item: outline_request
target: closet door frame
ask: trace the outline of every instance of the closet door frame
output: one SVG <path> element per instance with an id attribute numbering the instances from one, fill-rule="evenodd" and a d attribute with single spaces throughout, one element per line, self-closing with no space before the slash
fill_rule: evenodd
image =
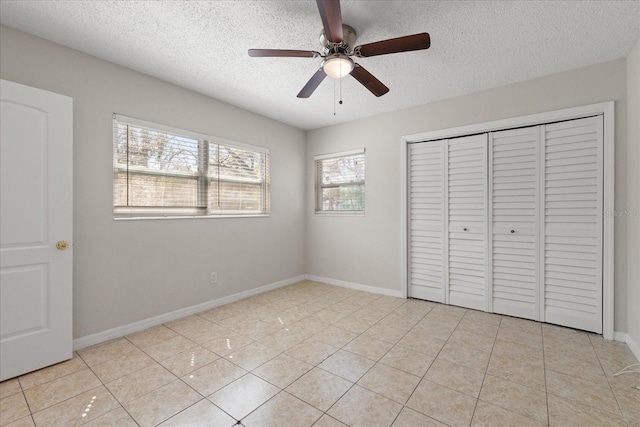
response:
<path id="1" fill-rule="evenodd" d="M 603 184 L 603 291 L 602 295 L 603 303 L 603 337 L 610 340 L 614 339 L 614 204 L 614 101 L 601 103 L 487 122 L 402 136 L 401 141 L 401 270 L 401 290 L 403 299 L 407 297 L 408 287 L 408 230 L 409 220 L 407 216 L 408 212 L 408 145 L 414 143 L 442 139 L 446 139 L 478 133 L 497 131 L 519 127 L 541 125 L 553 122 L 581 118 L 596 115 L 603 115 L 603 139 L 604 148 L 603 165 L 604 169 Z M 489 264 L 486 271 L 490 271 Z"/>

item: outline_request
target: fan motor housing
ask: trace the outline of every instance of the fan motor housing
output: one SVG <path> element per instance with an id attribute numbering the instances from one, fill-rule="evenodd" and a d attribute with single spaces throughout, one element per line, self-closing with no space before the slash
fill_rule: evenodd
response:
<path id="1" fill-rule="evenodd" d="M 357 37 L 356 31 L 350 26 L 343 24 L 343 39 L 342 43 L 336 44 L 331 42 L 327 39 L 323 28 L 321 32 L 320 37 L 320 43 L 323 48 L 325 55 L 332 53 L 342 53 L 351 54 L 356 41 Z"/>

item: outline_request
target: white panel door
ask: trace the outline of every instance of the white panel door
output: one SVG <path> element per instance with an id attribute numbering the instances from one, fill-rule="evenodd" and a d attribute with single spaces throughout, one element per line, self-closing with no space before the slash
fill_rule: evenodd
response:
<path id="1" fill-rule="evenodd" d="M 0 159 L 1 163 L 0 264 L 0 381 L 68 359 L 72 356 L 72 98 L 2 80 L 0 93 L 1 113 Z M 68 246 L 64 250 L 64 243 L 57 249 L 57 242 L 67 242 Z"/>
<path id="2" fill-rule="evenodd" d="M 603 200 L 603 125 L 602 116 L 588 118 L 551 124 L 544 127 L 545 142 L 544 175 L 545 185 L 544 204 L 544 321 L 598 333 L 602 333 L 602 276 Z"/>
<path id="3" fill-rule="evenodd" d="M 448 194 L 448 303 L 460 306 L 481 310 L 487 310 L 486 258 L 487 230 L 487 134 L 482 134 L 448 140 L 448 172 L 447 176 Z"/>
<path id="4" fill-rule="evenodd" d="M 409 296 L 444 303 L 446 299 L 445 295 L 446 271 L 446 178 L 446 141 L 427 142 L 411 144 L 409 148 L 409 193 Z"/>
<path id="5" fill-rule="evenodd" d="M 492 312 L 536 320 L 540 319 L 539 300 L 540 285 L 538 245 L 539 239 L 539 178 L 540 126 L 491 133 L 489 137 L 490 153 L 490 173 L 489 177 L 491 228 L 491 274 Z"/>

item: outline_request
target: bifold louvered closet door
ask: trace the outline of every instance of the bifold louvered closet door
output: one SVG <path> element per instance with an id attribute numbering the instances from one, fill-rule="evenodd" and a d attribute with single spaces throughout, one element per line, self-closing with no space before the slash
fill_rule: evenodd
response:
<path id="1" fill-rule="evenodd" d="M 540 284 L 539 261 L 539 211 L 540 127 L 537 126 L 489 133 L 490 161 L 489 192 L 491 223 L 491 254 L 490 279 L 493 312 L 537 320 L 540 314 L 538 305 Z"/>
<path id="2" fill-rule="evenodd" d="M 544 198 L 543 202 L 544 222 L 544 321 L 602 333 L 602 315 L 603 217 L 603 124 L 602 115 L 583 119 L 561 122 L 544 126 L 545 145 L 544 150 Z"/>
<path id="3" fill-rule="evenodd" d="M 603 258 L 603 116 L 586 118 L 436 141 L 412 143 L 409 148 L 409 296 L 573 327 L 602 334 Z"/>
<path id="4" fill-rule="evenodd" d="M 484 310 L 486 298 L 486 186 L 487 167 L 486 150 L 487 134 L 410 145 L 410 202 L 410 296 Z"/>
<path id="5" fill-rule="evenodd" d="M 487 134 L 482 134 L 448 140 L 448 174 L 447 178 L 448 196 L 448 269 L 448 285 L 449 303 L 455 305 L 481 310 L 486 310 L 486 272 L 487 194 Z"/>
<path id="6" fill-rule="evenodd" d="M 409 163 L 410 173 L 410 242 L 409 260 L 410 266 L 410 295 L 417 298 L 444 303 L 448 302 L 445 294 L 445 286 L 447 270 L 443 264 L 447 247 L 445 234 L 447 225 L 445 164 L 447 146 L 446 141 L 442 140 L 419 144 L 411 144 L 410 149 Z"/>

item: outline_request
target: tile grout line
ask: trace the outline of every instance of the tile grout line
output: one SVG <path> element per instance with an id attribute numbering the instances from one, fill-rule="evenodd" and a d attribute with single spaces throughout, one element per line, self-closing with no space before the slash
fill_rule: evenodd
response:
<path id="1" fill-rule="evenodd" d="M 398 413 L 391 424 L 396 421 L 404 409 L 407 408 L 413 411 L 413 409 L 409 408 L 407 404 L 420 385 L 420 383 L 424 380 L 427 373 L 435 361 L 438 356 L 436 355 L 431 362 L 420 378 L 420 380 L 413 389 L 406 401 L 402 405 L 402 409 Z M 398 343 L 394 344 L 394 347 L 418 325 L 422 320 L 430 314 L 437 305 L 435 304 L 416 322 L 416 324 L 411 327 L 398 341 Z M 448 342 L 448 338 L 437 353 L 439 354 L 447 343 Z M 462 320 L 462 319 L 461 317 L 456 325 L 456 329 Z M 423 415 L 428 417 L 427 414 L 423 414 Z M 422 412 L 415 411 L 417 412 L 422 414 Z M 434 419 L 436 418 L 429 417 L 430 418 Z M 450 333 L 453 334 L 453 332 Z M 451 335 L 448 336 L 451 337 Z M 455 327 L 454 330 L 455 332 Z"/>
<path id="2" fill-rule="evenodd" d="M 46 384 L 50 383 L 59 379 L 64 378 L 76 373 L 80 372 L 85 369 L 90 370 L 97 378 L 101 385 L 104 385 L 100 379 L 86 363 L 83 358 L 82 360 L 85 364 L 86 368 L 80 369 L 76 371 L 67 373 L 55 378 L 44 382 L 25 390 L 22 388 L 22 384 L 19 380 L 20 377 L 16 377 L 20 385 L 22 394 L 25 401 L 30 414 L 33 420 L 35 426 L 35 419 L 33 419 L 33 415 L 53 407 L 76 397 L 83 393 L 94 389 L 99 387 L 95 387 L 75 395 L 69 397 L 65 399 L 45 407 L 34 413 L 29 402 L 29 401 L 26 397 L 26 391 L 40 386 Z M 77 352 L 72 352 L 74 353 L 81 357 Z M 67 362 L 68 361 L 64 361 L 59 364 Z M 50 367 L 45 367 L 44 370 Z M 55 364 L 50 366 L 56 366 Z M 24 375 L 31 374 L 29 373 Z"/>
<path id="3" fill-rule="evenodd" d="M 286 388 L 281 388 L 275 385 L 276 384 L 271 384 L 273 385 L 279 389 L 278 393 L 277 393 L 268 399 L 257 407 L 252 410 L 249 414 L 245 415 L 242 419 L 238 420 L 234 417 L 229 414 L 221 408 L 220 409 L 224 412 L 228 414 L 233 419 L 237 421 L 237 423 L 241 423 L 243 418 L 244 419 L 247 417 L 252 413 L 256 411 L 261 407 L 265 405 L 270 401 L 273 399 L 282 392 L 284 392 L 293 397 L 305 403 L 306 404 L 310 404 L 306 402 L 293 395 L 287 391 L 286 392 Z M 276 350 L 281 352 L 276 356 L 266 361 L 254 368 L 254 370 L 274 359 L 279 356 L 286 353 L 287 350 L 283 351 L 280 351 L 280 349 L 276 349 Z M 308 318 L 317 312 L 317 311 L 309 315 L 303 317 L 293 322 L 291 322 L 291 324 L 295 324 L 295 323 L 304 319 Z M 249 371 L 248 371 L 243 375 L 239 378 L 233 381 L 232 382 L 232 383 L 252 372 L 253 370 Z M 319 409 L 312 405 L 309 406 L 313 407 L 323 413 L 319 418 L 320 419 L 326 412 Z M 240 334 L 248 338 L 253 340 L 253 342 L 260 342 L 257 340 L 255 340 L 251 337 L 247 337 L 246 335 Z M 290 348 L 292 348 L 296 346 L 310 338 L 311 337 L 309 337 L 304 340 Z M 271 333 L 275 333 L 279 330 L 283 330 L 286 326 L 281 327 L 283 328 L 279 328 L 275 331 Z M 294 306 L 290 308 L 299 306 L 303 304 L 305 304 L 305 302 L 294 305 Z M 224 328 L 225 327 L 216 323 L 216 322 L 210 321 L 212 323 Z M 213 392 L 212 394 L 222 389 L 228 385 L 228 384 L 219 389 L 219 390 Z M 321 370 L 323 368 L 319 368 L 318 364 L 317 364 L 313 367 L 317 367 Z M 237 366 L 242 369 L 245 370 L 243 367 L 233 364 Z M 223 357 L 226 361 L 226 356 L 221 356 L 222 359 Z M 210 401 L 208 397 L 203 398 L 207 400 Z M 249 345 L 250 344 L 248 344 L 240 348 L 243 348 Z M 212 402 L 215 406 L 219 408 L 216 404 Z M 261 318 L 261 320 L 252 323 L 256 323 L 262 320 Z M 209 320 L 207 319 L 203 319 L 207 321 Z M 342 347 L 338 349 L 338 350 L 342 349 Z M 174 414 L 172 417 L 176 415 L 178 414 Z M 174 331 L 178 333 L 180 332 Z M 216 353 L 214 352 L 214 354 L 218 354 Z M 304 374 L 300 376 L 302 377 Z M 343 300 L 346 299 L 345 297 Z M 347 345 L 348 343 L 344 344 Z M 335 351 L 334 353 L 331 354 L 335 354 Z M 329 355 L 327 358 L 330 357 Z M 329 416 L 331 415 L 326 414 Z M 269 335 L 271 334 L 266 334 Z M 269 347 L 272 348 L 274 347 Z M 308 372 L 311 370 L 307 371 Z"/>
<path id="4" fill-rule="evenodd" d="M 542 343 L 543 368 L 544 372 L 545 399 L 546 403 L 547 417 L 547 425 L 551 425 L 550 421 L 551 417 L 549 405 L 549 391 L 547 385 L 547 373 L 546 362 L 545 351 L 544 328 L 541 327 Z"/>
<path id="5" fill-rule="evenodd" d="M 420 385 L 429 370 L 433 364 L 437 357 L 437 355 L 436 355 L 429 364 L 429 365 L 412 391 L 402 406 L 402 408 L 396 416 L 391 424 L 392 425 L 393 425 L 400 415 L 404 409 L 405 408 L 409 408 L 407 409 L 414 410 L 406 405 L 409 401 L 417 389 Z M 434 304 L 430 310 L 425 313 L 414 325 L 402 336 L 394 346 L 396 345 L 417 326 L 420 322 L 426 318 L 428 314 L 432 312 L 432 311 L 436 306 L 435 302 Z M 439 351 L 438 354 L 442 349 L 448 340 L 443 345 Z M 422 414 L 423 413 L 416 411 L 417 412 Z M 427 416 L 428 415 L 424 414 L 423 415 Z"/>
<path id="6" fill-rule="evenodd" d="M 363 388 L 373 393 L 391 401 L 394 402 L 393 400 L 381 395 L 376 392 L 365 387 L 361 385 L 357 384 L 359 380 L 363 378 L 377 363 L 380 363 L 380 361 L 397 343 L 393 344 L 391 348 L 385 352 L 385 354 L 377 361 L 370 360 L 375 363 L 366 371 L 354 382 L 352 384 L 345 392 L 341 394 L 329 408 L 325 412 L 316 407 L 312 405 L 310 405 L 324 413 L 322 414 L 334 418 L 328 413 L 342 397 L 344 397 L 350 390 L 354 388 L 355 385 L 358 385 Z M 377 321 L 370 326 L 366 329 L 358 334 L 351 340 L 346 343 L 335 352 L 331 354 L 334 355 L 337 351 L 342 350 L 360 357 L 368 358 L 357 354 L 343 348 L 348 345 L 353 341 L 360 337 L 367 331 L 376 325 L 384 319 L 392 314 L 399 308 L 407 303 L 406 301 L 401 304 L 388 314 Z M 430 312 L 434 308 L 432 307 L 429 311 L 422 316 L 400 339 L 406 335 Z M 332 356 L 329 356 L 315 366 L 320 369 L 333 375 L 337 374 L 330 372 L 319 366 L 323 361 L 327 359 Z M 364 306 L 346 316 L 344 317 L 348 317 L 363 308 Z M 339 377 L 351 382 L 349 379 L 337 375 Z M 356 334 L 349 330 L 343 329 L 349 332 Z M 291 394 L 284 389 L 282 390 L 290 394 Z M 340 326 L 335 326 L 341 330 Z M 406 406 L 402 403 L 403 408 Z M 396 417 L 400 414 L 401 410 Z M 380 299 L 379 297 L 375 300 Z M 327 326 L 334 326 L 332 323 L 332 325 Z M 342 300 L 343 301 L 349 297 Z M 326 308 L 328 309 L 330 307 L 330 306 Z M 387 342 L 382 340 L 380 341 Z M 336 303 L 337 304 L 340 302 Z M 394 420 L 395 422 L 395 417 Z"/>
<path id="7" fill-rule="evenodd" d="M 19 394 L 21 392 L 26 405 L 29 412 L 29 416 L 32 420 L 35 426 L 35 420 L 33 417 L 33 413 L 30 406 L 29 402 L 26 397 L 25 391 L 20 380 L 20 377 L 17 377 L 16 380 L 20 388 Z M 25 417 L 22 418 L 26 418 L 26 415 Z M 16 394 L 18 393 L 13 393 Z M 10 396 L 5 396 L 8 397 Z M 19 420 L 14 420 L 17 421 Z"/>
<path id="8" fill-rule="evenodd" d="M 450 338 L 458 327 L 469 309 L 464 308 L 464 313 L 457 322 L 455 327 L 449 335 L 440 349 L 434 357 L 432 361 L 427 369 L 403 406 L 403 410 L 405 407 L 412 410 L 414 410 L 406 405 L 413 395 L 423 380 L 428 381 L 425 377 L 429 371 L 435 361 L 440 354 L 442 350 L 446 345 L 448 343 Z M 418 323 L 428 316 L 428 314 L 432 312 L 434 308 L 440 305 L 444 306 L 444 304 L 438 303 L 434 303 L 434 306 L 422 317 Z M 435 418 L 416 410 L 416 412 L 428 417 L 428 418 L 435 419 Z M 446 386 L 442 386 L 451 390 L 456 391 Z M 417 323 L 411 329 L 406 335 L 417 325 Z M 444 423 L 444 422 L 440 420 L 436 420 L 436 421 Z"/>
<path id="9" fill-rule="evenodd" d="M 583 401 L 553 393 L 547 393 L 547 396 L 550 395 L 586 406 L 599 412 L 603 412 L 621 417 L 626 422 L 626 420 L 618 402 L 616 395 L 610 383 L 608 376 L 607 376 L 599 356 L 598 355 L 594 345 L 590 338 L 589 339 L 590 343 L 598 360 L 598 364 L 602 370 L 610 390 L 613 396 L 619 411 L 617 414 L 609 410 Z M 554 372 L 560 375 L 594 384 L 597 382 L 587 379 L 553 369 L 549 369 L 549 371 Z M 546 369 L 545 371 L 545 387 L 546 385 Z M 549 412 L 549 418 L 550 416 L 550 410 Z"/>
<path id="10" fill-rule="evenodd" d="M 292 394 L 286 390 L 286 386 L 285 388 L 281 388 L 277 386 L 280 390 L 280 391 L 257 407 L 248 414 L 245 417 L 240 420 L 236 420 L 240 423 L 241 423 L 243 419 L 244 419 L 263 406 L 273 399 L 278 395 L 283 392 L 298 400 L 299 400 L 304 403 L 309 405 L 322 413 L 322 415 L 313 423 L 315 424 L 325 415 L 331 417 L 328 413 L 328 412 L 331 408 L 333 405 L 325 411 L 324 411 L 305 401 Z M 319 364 L 330 357 L 338 351 L 342 349 L 352 341 L 356 339 L 356 338 L 361 335 L 358 335 L 346 343 L 341 347 L 338 348 L 338 350 L 327 357 L 315 365 L 308 371 L 306 372 L 297 379 L 290 384 L 289 385 L 293 384 L 296 381 L 307 373 L 316 368 L 324 370 L 324 369 L 319 367 Z M 305 341 L 312 337 L 307 337 L 306 339 L 295 345 L 287 350 L 280 352 L 280 354 L 278 355 L 285 354 L 289 350 Z M 293 325 L 297 322 L 307 318 L 311 316 L 316 313 L 312 314 L 301 318 L 296 321 L 292 322 Z M 355 384 L 354 382 L 351 387 L 336 400 L 336 402 L 350 390 Z M 338 302 L 337 302 L 331 305 L 335 305 L 338 304 L 348 298 L 349 297 L 347 297 Z M 256 369 L 265 364 L 269 362 L 267 360 L 263 363 L 254 369 Z M 300 304 L 294 305 L 294 307 L 301 305 L 302 303 Z M 280 328 L 277 330 L 281 330 L 284 328 Z M 274 359 L 275 357 L 269 360 L 269 361 Z M 331 326 L 333 325 L 329 325 L 327 326 Z M 329 307 L 325 308 L 326 309 Z M 345 316 L 346 317 L 349 315 Z M 296 359 L 299 360 L 301 359 Z M 329 371 L 324 371 L 327 372 Z"/>
<path id="11" fill-rule="evenodd" d="M 85 364 L 98 379 L 104 388 L 114 399 L 118 404 L 130 417 L 139 426 L 139 424 L 135 419 L 124 406 L 122 402 L 119 401 L 116 397 L 97 374 L 81 355 L 80 353 L 76 352 L 78 356 Z M 107 412 L 108 413 L 112 411 Z M 105 415 L 107 414 L 102 414 Z"/>
<path id="12" fill-rule="evenodd" d="M 173 375 L 180 381 L 185 385 L 191 389 L 203 398 L 200 399 L 176 413 L 161 421 L 157 425 L 161 424 L 167 421 L 185 411 L 204 400 L 212 404 L 217 408 L 222 411 L 230 417 L 235 420 L 236 419 L 217 405 L 209 400 L 208 397 L 203 395 L 197 390 L 187 383 L 180 377 L 176 375 L 164 366 L 161 362 L 156 360 L 150 355 L 146 354 L 154 360 L 154 362 L 161 366 Z M 165 327 L 174 332 L 180 336 L 192 342 L 197 345 L 189 349 L 179 352 L 162 360 L 167 360 L 185 351 L 188 351 L 194 348 L 201 348 L 206 349 L 204 346 L 192 340 L 181 333 L 175 330 L 164 324 L 161 325 Z M 219 354 L 207 349 L 207 350 L 211 352 L 220 358 L 224 357 L 219 355 Z M 144 352 L 144 350 L 135 345 L 132 341 L 131 343 L 135 346 Z M 147 395 L 152 392 L 149 392 L 142 396 L 137 397 L 142 397 Z M 131 414 L 129 414 L 134 421 L 136 420 Z M 215 323 L 203 318 L 203 320 L 208 321 L 214 324 Z M 215 361 L 209 362 L 212 363 L 219 359 L 215 359 Z M 199 315 L 196 312 L 195 316 Z M 238 378 L 238 379 L 245 375 L 245 374 Z M 161 388 L 159 387 L 153 391 Z M 212 393 L 213 395 L 217 390 Z"/>
<path id="13" fill-rule="evenodd" d="M 357 382 L 361 379 L 385 356 L 397 343 L 396 343 L 388 350 L 385 353 L 378 361 L 374 361 L 374 365 L 373 365 L 366 371 L 354 382 L 352 384 L 344 393 L 340 395 L 329 408 L 323 413 L 331 417 L 331 415 L 327 413 L 333 408 L 338 401 L 347 394 L 350 390 L 354 388 L 355 385 L 357 385 Z M 379 320 L 372 325 L 364 331 L 357 335 L 353 339 L 346 343 L 341 347 L 337 350 L 342 350 L 361 357 L 365 357 L 357 354 L 344 349 L 347 345 L 356 339 L 361 336 L 367 331 L 377 324 L 383 319 L 387 317 L 393 313 L 398 308 L 403 305 L 407 303 L 405 302 L 399 306 L 390 313 Z M 380 395 L 372 390 L 370 390 L 366 387 L 360 386 L 371 392 L 384 398 L 387 398 L 384 396 Z M 327 371 L 319 366 L 320 362 L 316 367 L 330 373 L 334 375 L 337 375 Z M 427 311 L 416 324 L 425 317 L 428 313 Z M 415 324 L 412 328 L 403 335 L 403 337 L 408 334 L 410 330 L 412 330 L 415 326 Z M 338 376 L 350 382 L 352 382 L 351 381 L 345 378 L 338 375 L 336 376 Z M 398 414 L 394 419 L 394 421 L 402 410 L 401 408 L 401 410 Z M 359 309 L 364 308 L 363 306 Z M 337 351 L 333 353 L 334 355 Z M 394 400 L 390 399 L 388 399 L 392 401 Z M 404 405 L 403 403 L 403 407 L 404 409 Z M 339 329 L 339 326 L 335 326 L 338 327 Z M 357 309 L 356 312 L 358 311 Z M 429 312 L 431 311 L 430 309 Z M 347 317 L 350 315 L 346 316 Z"/>
<path id="14" fill-rule="evenodd" d="M 488 367 L 493 351 L 497 339 L 497 335 L 502 322 L 502 318 L 501 317 L 499 322 L 497 331 L 496 332 L 496 336 L 493 340 L 492 348 L 487 363 L 487 365 L 483 374 L 483 379 L 479 389 L 477 398 L 475 398 L 475 403 L 473 412 L 469 421 L 469 425 L 471 425 L 473 421 L 477 407 L 478 403 L 480 400 L 480 396 L 484 383 L 487 373 Z M 456 331 L 462 320 L 461 318 L 451 335 Z M 466 311 L 465 314 L 466 316 Z"/>
<path id="15" fill-rule="evenodd" d="M 602 362 L 593 342 L 589 336 L 587 336 L 597 358 L 598 359 L 598 363 L 603 372 L 606 381 L 610 391 L 613 396 L 617 406 L 620 415 L 626 423 L 626 417 L 621 407 L 616 394 L 602 363 Z"/>

